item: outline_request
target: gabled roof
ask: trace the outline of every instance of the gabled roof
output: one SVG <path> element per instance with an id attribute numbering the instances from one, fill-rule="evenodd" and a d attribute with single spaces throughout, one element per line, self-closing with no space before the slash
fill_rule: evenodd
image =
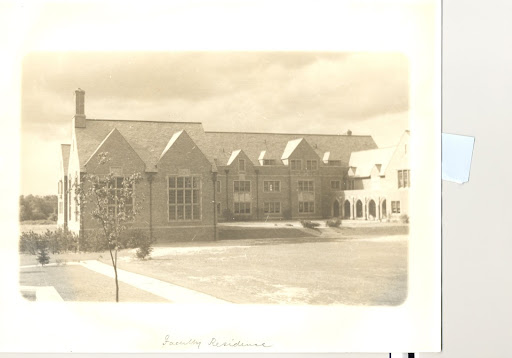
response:
<path id="1" fill-rule="evenodd" d="M 349 176 L 362 177 L 369 177 L 373 168 L 377 165 L 381 167 L 377 167 L 381 176 L 385 175 L 385 171 L 394 153 L 396 146 L 392 147 L 384 148 L 353 152 L 350 157 L 349 166 L 351 167 L 355 167 L 355 174 L 353 176 L 349 171 Z M 352 174 L 354 171 L 354 169 L 352 169 Z"/>
<path id="2" fill-rule="evenodd" d="M 298 138 L 302 138 L 307 141 L 321 159 L 325 152 L 330 152 L 329 160 L 340 160 L 343 165 L 348 165 L 351 152 L 377 148 L 377 146 L 371 136 L 343 135 L 327 135 L 319 134 L 313 135 L 309 134 L 265 133 L 229 132 L 212 132 L 206 131 L 205 135 L 207 139 L 207 152 L 213 157 L 218 159 L 217 165 L 226 165 L 232 152 L 237 149 L 242 148 L 245 154 L 248 156 L 252 163 L 259 163 L 259 159 L 275 159 L 277 164 L 281 163 L 281 158 L 289 141 L 292 141 Z M 262 151 L 265 151 L 264 157 L 261 158 Z"/>
<path id="3" fill-rule="evenodd" d="M 71 145 L 69 144 L 61 144 L 61 148 L 62 158 L 63 167 L 64 175 L 67 175 L 68 171 L 69 163 L 70 151 Z"/>
<path id="4" fill-rule="evenodd" d="M 231 165 L 232 163 L 240 153 L 242 151 L 239 149 L 234 151 L 233 151 L 227 163 L 227 165 Z"/>
<path id="5" fill-rule="evenodd" d="M 282 155 L 281 160 L 283 160 L 288 159 L 293 152 L 294 152 L 297 147 L 303 140 L 303 138 L 299 138 L 299 139 L 292 140 L 287 143 Z"/>
<path id="6" fill-rule="evenodd" d="M 116 128 L 113 128 L 108 134 L 97 147 L 91 155 L 87 159 L 84 164 L 85 167 L 89 162 L 96 154 L 101 148 L 104 144 L 113 134 L 113 133 L 117 131 L 118 132 Z"/>
<path id="7" fill-rule="evenodd" d="M 85 128 L 75 128 L 78 153 L 81 169 L 84 170 L 85 161 L 89 159 L 108 134 L 115 128 L 119 131 L 146 165 L 146 170 L 153 170 L 158 162 L 161 154 L 164 151 L 173 135 L 177 132 L 184 130 L 188 134 L 210 161 L 213 161 L 213 157 L 207 149 L 206 137 L 201 123 L 195 122 L 168 122 L 146 121 L 114 120 L 86 119 L 86 124 Z"/>
<path id="8" fill-rule="evenodd" d="M 183 132 L 183 130 L 182 130 L 173 134 L 167 145 L 162 153 L 159 158 L 160 159 L 163 157 L 176 141 L 178 138 Z"/>

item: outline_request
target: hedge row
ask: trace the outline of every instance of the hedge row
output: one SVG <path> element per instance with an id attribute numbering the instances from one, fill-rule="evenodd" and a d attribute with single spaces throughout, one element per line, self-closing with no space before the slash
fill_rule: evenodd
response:
<path id="1" fill-rule="evenodd" d="M 100 252 L 108 250 L 108 245 L 101 231 L 91 231 L 86 233 L 80 237 L 70 232 L 66 232 L 60 228 L 54 231 L 48 230 L 41 234 L 36 233 L 32 231 L 22 233 L 20 237 L 19 250 L 22 253 L 26 253 L 35 255 L 41 249 L 45 247 L 49 249 L 50 253 L 55 254 L 63 252 Z M 124 231 L 119 240 L 119 249 L 130 248 L 146 248 L 152 244 L 148 236 L 144 231 L 137 229 Z"/>

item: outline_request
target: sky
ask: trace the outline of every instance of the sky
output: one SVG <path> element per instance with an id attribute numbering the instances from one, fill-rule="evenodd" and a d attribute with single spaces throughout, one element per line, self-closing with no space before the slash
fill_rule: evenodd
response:
<path id="1" fill-rule="evenodd" d="M 34 52 L 26 56 L 23 62 L 21 107 L 21 194 L 47 195 L 56 193 L 57 189 L 60 144 L 71 143 L 71 128 L 74 111 L 74 91 L 78 88 L 85 90 L 85 115 L 92 119 L 113 119 L 202 122 L 206 131 L 233 131 L 338 134 L 344 134 L 350 129 L 354 135 L 371 135 L 379 147 L 396 145 L 403 131 L 409 129 L 409 64 L 406 56 L 398 53 L 282 52 Z"/>

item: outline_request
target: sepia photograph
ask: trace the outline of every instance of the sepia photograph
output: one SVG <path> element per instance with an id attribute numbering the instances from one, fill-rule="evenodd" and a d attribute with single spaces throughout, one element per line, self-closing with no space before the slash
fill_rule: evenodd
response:
<path id="1" fill-rule="evenodd" d="M 439 3 L 432 0 L 325 3 L 278 4 L 224 1 L 117 7 L 92 3 L 68 4 L 46 3 L 32 10 L 23 49 L 16 59 L 19 73 L 12 86 L 19 98 L 11 103 L 20 119 L 11 140 L 20 153 L 13 157 L 13 205 L 9 213 L 10 232 L 4 265 L 10 283 L 0 305 L 11 321 L 26 322 L 15 329 L 0 327 L 8 339 L 0 347 L 6 351 L 53 352 L 319 352 L 435 351 L 440 349 L 441 296 L 440 83 Z M 48 322 L 48 329 L 36 333 L 37 321 Z M 283 14 L 294 13 L 283 28 Z M 22 336 L 30 333 L 34 340 L 26 344 Z"/>
<path id="2" fill-rule="evenodd" d="M 20 290 L 27 299 L 43 300 L 52 291 L 51 299 L 66 301 L 205 302 L 249 304 L 377 305 L 396 306 L 406 300 L 409 220 L 409 191 L 411 180 L 408 150 L 410 143 L 407 57 L 398 53 L 241 52 L 186 52 L 180 53 L 33 53 L 25 57 L 22 88 L 22 194 L 20 198 Z M 48 153 L 46 161 L 40 162 L 41 152 Z"/>

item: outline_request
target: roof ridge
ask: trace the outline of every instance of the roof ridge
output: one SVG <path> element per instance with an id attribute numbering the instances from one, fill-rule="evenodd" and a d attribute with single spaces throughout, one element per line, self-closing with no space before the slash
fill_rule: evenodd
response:
<path id="1" fill-rule="evenodd" d="M 330 134 L 308 133 L 310 134 L 304 133 L 287 133 L 265 132 L 254 132 L 232 131 L 203 131 L 206 133 L 210 133 L 243 134 L 256 134 L 279 135 L 285 135 L 308 136 L 312 136 L 310 135 L 319 136 L 344 137 L 371 137 L 371 135 L 360 135 L 334 134 Z"/>
<path id="2" fill-rule="evenodd" d="M 159 123 L 180 124 L 202 124 L 202 122 L 181 121 L 170 121 L 160 120 L 162 121 L 156 120 L 142 120 L 122 119 L 100 119 L 86 118 L 86 121 L 113 121 L 132 122 L 153 123 Z"/>
<path id="3" fill-rule="evenodd" d="M 352 153 L 356 153 L 365 152 L 381 150 L 388 149 L 393 149 L 397 147 L 397 145 L 393 146 L 389 146 L 380 148 L 367 149 L 359 151 L 352 151 Z"/>

